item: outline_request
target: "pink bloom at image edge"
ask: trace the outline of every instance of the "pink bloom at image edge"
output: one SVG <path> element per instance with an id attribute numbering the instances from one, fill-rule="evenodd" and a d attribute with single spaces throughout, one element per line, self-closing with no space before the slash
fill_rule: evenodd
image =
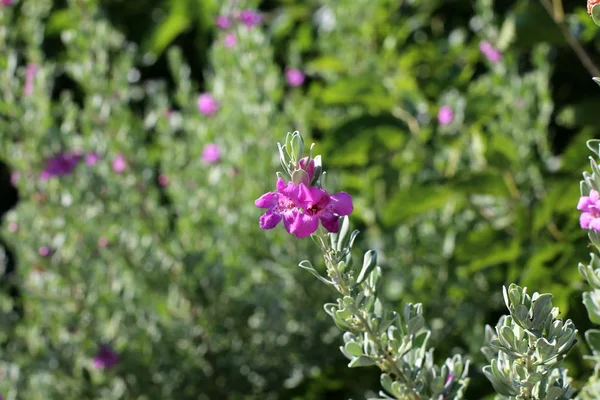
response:
<path id="1" fill-rule="evenodd" d="M 260 24 L 262 21 L 262 16 L 253 10 L 247 9 L 240 12 L 239 17 L 243 24 L 250 28 L 255 25 Z"/>
<path id="2" fill-rule="evenodd" d="M 255 201 L 255 205 L 260 208 L 265 208 L 269 210 L 260 217 L 259 224 L 262 229 L 272 229 L 283 219 L 285 230 L 299 238 L 309 236 L 317 230 L 319 221 L 328 232 L 339 232 L 339 217 L 350 214 L 353 210 L 352 198 L 348 193 L 341 192 L 330 195 L 324 190 L 316 187 L 308 187 L 301 182 L 299 186 L 290 181 L 287 185 L 280 177 L 277 182 L 277 192 L 268 192 Z"/>
<path id="3" fill-rule="evenodd" d="M 47 180 L 53 177 L 69 175 L 77 166 L 81 160 L 82 156 L 79 152 L 61 152 L 45 160 L 45 169 L 41 172 L 40 177 L 43 180 Z"/>
<path id="4" fill-rule="evenodd" d="M 580 218 L 580 224 L 581 228 L 586 229 L 593 229 L 600 232 L 600 195 L 596 190 L 592 189 L 590 192 L 589 196 L 582 196 L 579 200 L 577 207 L 578 210 L 582 211 Z"/>
<path id="5" fill-rule="evenodd" d="M 227 29 L 231 27 L 231 21 L 229 17 L 220 15 L 216 19 L 216 25 L 221 29 Z"/>
<path id="6" fill-rule="evenodd" d="M 442 125 L 446 125 L 450 124 L 453 120 L 454 118 L 454 114 L 452 108 L 446 105 L 445 105 L 441 107 L 440 108 L 437 117 L 438 118 L 438 122 Z"/>
<path id="7" fill-rule="evenodd" d="M 118 154 L 113 160 L 112 165 L 114 171 L 118 173 L 120 173 L 124 171 L 127 167 L 127 163 L 125 158 L 122 154 Z"/>
<path id="8" fill-rule="evenodd" d="M 487 58 L 490 62 L 495 63 L 499 62 L 502 58 L 502 54 L 487 41 L 482 41 L 479 46 L 480 50 Z"/>
<path id="9" fill-rule="evenodd" d="M 102 369 L 108 369 L 114 367 L 120 360 L 119 356 L 108 346 L 102 346 L 99 350 L 97 354 L 93 359 L 93 364 L 95 368 Z"/>
<path id="10" fill-rule="evenodd" d="M 2 0 L 2 5 L 7 6 L 12 4 L 13 2 L 13 0 Z M 2 400 L 2 398 L 0 395 L 0 400 Z"/>
<path id="11" fill-rule="evenodd" d="M 230 48 L 234 47 L 236 45 L 237 41 L 237 39 L 234 33 L 229 33 L 225 36 L 224 41 L 224 43 L 225 47 Z"/>
<path id="12" fill-rule="evenodd" d="M 35 77 L 39 68 L 38 65 L 34 64 L 28 64 L 26 67 L 25 77 L 24 92 L 25 95 L 28 96 L 32 95 L 34 90 L 34 85 Z"/>
<path id="13" fill-rule="evenodd" d="M 293 87 L 301 86 L 304 83 L 305 77 L 304 73 L 300 70 L 295 68 L 291 68 L 286 70 L 286 80 L 289 85 Z"/>
<path id="14" fill-rule="evenodd" d="M 220 106 L 214 97 L 209 93 L 204 93 L 199 96 L 197 101 L 197 105 L 200 112 L 205 115 L 209 116 L 210 115 L 214 115 L 218 110 Z"/>
<path id="15" fill-rule="evenodd" d="M 220 159 L 220 149 L 217 145 L 213 143 L 209 143 L 204 147 L 201 158 L 204 162 L 211 163 L 215 163 L 219 161 Z"/>

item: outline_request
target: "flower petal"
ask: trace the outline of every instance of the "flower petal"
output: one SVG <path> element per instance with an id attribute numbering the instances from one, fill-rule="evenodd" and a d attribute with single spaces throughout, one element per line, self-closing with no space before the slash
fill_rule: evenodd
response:
<path id="1" fill-rule="evenodd" d="M 317 231 L 319 218 L 316 216 L 312 216 L 301 212 L 295 222 L 295 226 L 293 228 L 293 232 L 297 238 L 302 238 L 308 236 Z"/>
<path id="2" fill-rule="evenodd" d="M 297 209 L 294 209 L 283 212 L 283 220 L 284 226 L 287 232 L 292 234 L 295 232 L 291 229 L 294 229 L 296 225 L 296 219 L 299 218 L 300 213 Z"/>
<path id="3" fill-rule="evenodd" d="M 344 192 L 341 192 L 330 195 L 330 202 L 327 208 L 330 211 L 342 216 L 348 215 L 352 213 L 353 209 L 352 197 L 348 194 Z"/>
<path id="4" fill-rule="evenodd" d="M 316 187 L 308 187 L 302 183 L 300 183 L 299 188 L 299 192 L 298 199 L 300 203 L 303 203 L 304 208 L 308 208 L 308 206 L 316 204 L 320 202 L 324 199 L 328 197 L 328 193 L 324 190 Z"/>
<path id="5" fill-rule="evenodd" d="M 276 185 L 277 191 L 282 194 L 283 194 L 286 187 L 285 181 L 281 178 L 279 176 Z"/>
<path id="6" fill-rule="evenodd" d="M 599 192 L 593 189 L 590 190 L 590 195 L 589 195 L 591 202 L 595 203 L 599 201 L 600 200 L 600 196 Z"/>
<path id="7" fill-rule="evenodd" d="M 255 205 L 260 208 L 272 208 L 276 206 L 278 201 L 279 195 L 278 193 L 273 192 L 269 192 L 264 194 L 259 198 L 255 201 Z"/>
<path id="8" fill-rule="evenodd" d="M 583 212 L 580 217 L 580 224 L 581 228 L 585 229 L 589 229 L 591 221 L 594 219 L 591 213 L 585 212 Z"/>
<path id="9" fill-rule="evenodd" d="M 260 217 L 259 222 L 260 227 L 265 230 L 274 228 L 281 220 L 282 219 L 282 215 L 272 210 L 269 210 L 264 214 Z"/>
<path id="10" fill-rule="evenodd" d="M 591 221 L 590 225 L 589 223 L 590 228 L 595 230 L 596 231 L 600 232 L 600 218 L 593 218 Z"/>
<path id="11" fill-rule="evenodd" d="M 293 182 L 288 182 L 287 186 L 281 191 L 279 192 L 281 193 L 295 203 L 299 202 L 298 201 L 298 193 L 299 189 L 297 185 Z M 278 184 L 279 186 L 279 181 Z"/>
<path id="12" fill-rule="evenodd" d="M 582 196 L 579 200 L 577 207 L 578 210 L 587 211 L 588 206 L 592 203 L 589 196 Z"/>
<path id="13" fill-rule="evenodd" d="M 320 214 L 320 219 L 323 226 L 327 231 L 331 233 L 335 233 L 339 232 L 339 216 L 332 214 L 334 213 L 328 212 L 324 212 Z"/>

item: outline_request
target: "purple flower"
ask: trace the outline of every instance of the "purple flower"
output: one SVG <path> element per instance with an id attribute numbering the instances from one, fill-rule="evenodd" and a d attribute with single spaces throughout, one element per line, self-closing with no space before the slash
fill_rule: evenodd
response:
<path id="1" fill-rule="evenodd" d="M 208 116 L 216 113 L 220 107 L 220 105 L 210 93 L 203 93 L 198 97 L 197 104 L 198 108 L 201 113 Z"/>
<path id="2" fill-rule="evenodd" d="M 218 16 L 216 19 L 216 26 L 222 29 L 229 29 L 231 26 L 231 21 L 229 17 L 225 16 Z"/>
<path id="3" fill-rule="evenodd" d="M 301 86 L 304 83 L 305 77 L 304 73 L 300 70 L 295 68 L 290 68 L 288 69 L 287 69 L 285 74 L 286 76 L 286 80 L 289 85 L 293 87 Z"/>
<path id="4" fill-rule="evenodd" d="M 24 90 L 24 95 L 29 96 L 33 94 L 35 77 L 39 68 L 37 64 L 30 63 L 26 66 L 25 77 L 25 82 L 23 92 Z"/>
<path id="5" fill-rule="evenodd" d="M 7 6 L 12 4 L 13 2 L 13 0 L 1 0 L 2 5 Z M 2 400 L 1 397 L 0 395 L 0 400 Z"/>
<path id="6" fill-rule="evenodd" d="M 296 237 L 303 237 L 312 234 L 318 227 L 319 219 L 324 228 L 329 232 L 334 233 L 339 231 L 339 217 L 349 215 L 353 210 L 353 205 L 351 196 L 345 192 L 341 192 L 329 195 L 325 190 L 315 187 L 308 187 L 301 183 L 299 187 L 299 193 L 298 197 L 300 205 L 303 210 L 302 219 L 302 226 L 296 233 Z"/>
<path id="7" fill-rule="evenodd" d="M 39 255 L 43 257 L 48 257 L 52 252 L 49 246 L 43 246 L 39 248 Z"/>
<path id="8" fill-rule="evenodd" d="M 274 228 L 283 218 L 285 229 L 290 233 L 294 233 L 298 226 L 294 224 L 300 214 L 298 207 L 299 199 L 298 201 L 299 187 L 291 181 L 286 185 L 283 179 L 279 178 L 276 185 L 277 192 L 268 192 L 255 201 L 255 205 L 260 208 L 265 208 L 269 210 L 259 218 L 259 224 L 262 229 L 266 230 Z"/>
<path id="9" fill-rule="evenodd" d="M 201 158 L 204 162 L 211 163 L 217 163 L 220 159 L 220 149 L 217 145 L 213 143 L 209 143 L 204 147 Z"/>
<path id="10" fill-rule="evenodd" d="M 440 106 L 437 117 L 438 118 L 438 122 L 442 125 L 447 125 L 451 123 L 453 121 L 454 117 L 454 113 L 451 107 L 445 105 L 441 107 Z"/>
<path id="11" fill-rule="evenodd" d="M 45 161 L 45 169 L 41 173 L 40 178 L 43 180 L 47 180 L 53 177 L 60 176 L 64 176 L 70 174 L 77 166 L 81 159 L 81 154 L 77 152 L 61 152 Z"/>
<path id="12" fill-rule="evenodd" d="M 480 50 L 487 58 L 490 62 L 495 63 L 499 62 L 502 58 L 502 54 L 487 41 L 482 41 L 479 46 Z"/>
<path id="13" fill-rule="evenodd" d="M 580 218 L 580 224 L 581 228 L 586 229 L 593 229 L 600 232 L 600 195 L 596 190 L 592 189 L 590 192 L 589 196 L 582 196 L 579 201 L 577 207 L 578 210 L 582 211 Z"/>
<path id="14" fill-rule="evenodd" d="M 106 346 L 101 346 L 101 347 L 96 355 L 93 359 L 93 365 L 98 369 L 108 369 L 114 367 L 120 360 L 118 354 L 113 351 L 110 347 Z"/>
<path id="15" fill-rule="evenodd" d="M 283 218 L 285 229 L 299 238 L 308 236 L 317 231 L 319 220 L 328 232 L 339 232 L 339 216 L 348 215 L 353 211 L 352 197 L 344 192 L 329 195 L 325 190 L 314 187 L 308 187 L 301 182 L 298 186 L 291 181 L 286 185 L 280 177 L 277 182 L 277 192 L 268 192 L 255 201 L 255 205 L 260 208 L 268 208 L 267 212 L 260 217 L 259 224 L 262 229 L 273 229 Z"/>
<path id="16" fill-rule="evenodd" d="M 112 165 L 113 169 L 116 173 L 120 173 L 124 171 L 127 167 L 127 162 L 125 158 L 122 154 L 118 154 L 113 160 Z"/>
<path id="17" fill-rule="evenodd" d="M 234 33 L 227 33 L 224 39 L 224 43 L 225 47 L 230 48 L 234 47 L 236 45 L 237 41 L 237 39 Z"/>
<path id="18" fill-rule="evenodd" d="M 92 166 L 96 164 L 99 160 L 99 155 L 95 152 L 90 152 L 92 153 L 88 153 L 85 158 L 85 161 L 88 166 Z"/>
<path id="19" fill-rule="evenodd" d="M 255 25 L 260 24 L 262 20 L 261 15 L 254 11 L 249 9 L 245 9 L 247 10 L 242 10 L 239 15 L 239 18 L 242 22 L 244 24 L 249 28 L 250 28 Z"/>

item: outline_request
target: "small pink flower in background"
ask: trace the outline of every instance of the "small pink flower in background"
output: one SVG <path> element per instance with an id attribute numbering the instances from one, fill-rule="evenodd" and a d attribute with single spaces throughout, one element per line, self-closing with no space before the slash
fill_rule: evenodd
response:
<path id="1" fill-rule="evenodd" d="M 13 0 L 1 0 L 2 5 L 7 6 L 12 4 L 13 2 Z M 0 400 L 1 400 L 1 396 L 0 395 Z"/>
<path id="2" fill-rule="evenodd" d="M 288 69 L 287 69 L 285 74 L 286 76 L 286 80 L 289 85 L 293 87 L 301 86 L 304 83 L 305 77 L 304 73 L 300 70 L 295 68 L 290 68 Z"/>
<path id="3" fill-rule="evenodd" d="M 451 123 L 453 121 L 454 117 L 454 113 L 451 107 L 445 105 L 441 107 L 440 108 L 437 116 L 439 124 L 443 125 L 447 125 Z"/>
<path id="4" fill-rule="evenodd" d="M 52 252 L 49 246 L 43 246 L 39 248 L 39 255 L 43 257 L 47 257 L 52 254 L 50 253 Z"/>
<path id="5" fill-rule="evenodd" d="M 108 369 L 114 367 L 121 360 L 117 353 L 113 351 L 110 347 L 106 346 L 101 346 L 101 347 L 96 355 L 93 359 L 93 364 L 95 368 L 100 369 Z"/>
<path id="6" fill-rule="evenodd" d="M 86 155 L 85 161 L 88 166 L 92 166 L 96 164 L 99 160 L 99 155 L 95 152 L 91 152 Z"/>
<path id="7" fill-rule="evenodd" d="M 480 44 L 480 50 L 487 58 L 490 62 L 495 63 L 499 62 L 501 60 L 502 56 L 501 52 L 495 48 L 487 41 L 482 41 Z"/>
<path id="8" fill-rule="evenodd" d="M 29 64 L 26 66 L 24 90 L 24 95 L 29 96 L 33 94 L 34 88 L 35 77 L 39 68 L 37 64 Z"/>
<path id="9" fill-rule="evenodd" d="M 40 177 L 43 180 L 47 180 L 53 177 L 68 175 L 75 169 L 81 160 L 82 157 L 80 153 L 76 152 L 60 152 L 45 161 L 45 169 L 41 172 Z"/>
<path id="10" fill-rule="evenodd" d="M 8 226 L 8 230 L 11 232 L 17 232 L 19 228 L 19 225 L 15 222 L 10 222 Z"/>
<path id="11" fill-rule="evenodd" d="M 225 47 L 230 48 L 234 47 L 236 45 L 237 41 L 237 39 L 234 33 L 227 33 L 224 39 L 224 43 Z"/>
<path id="12" fill-rule="evenodd" d="M 98 239 L 98 246 L 104 248 L 106 248 L 109 244 L 109 240 L 105 237 L 103 236 Z"/>
<path id="13" fill-rule="evenodd" d="M 222 29 L 229 29 L 231 26 L 231 21 L 229 17 L 225 16 L 218 16 L 216 19 L 216 26 Z"/>
<path id="14" fill-rule="evenodd" d="M 595 190 L 593 188 L 590 192 L 589 196 L 582 196 L 579 201 L 577 207 L 578 210 L 582 211 L 580 218 L 580 224 L 581 228 L 586 229 L 593 229 L 600 232 L 600 194 Z"/>
<path id="15" fill-rule="evenodd" d="M 247 10 L 242 10 L 239 14 L 239 18 L 241 22 L 249 28 L 262 22 L 262 18 L 260 14 L 254 11 L 255 10 L 245 9 Z"/>
<path id="16" fill-rule="evenodd" d="M 120 173 L 124 171 L 127 167 L 127 162 L 125 158 L 122 154 L 118 154 L 113 160 L 112 165 L 113 169 L 116 173 Z"/>
<path id="17" fill-rule="evenodd" d="M 204 162 L 211 163 L 215 163 L 219 161 L 220 159 L 220 149 L 217 145 L 213 143 L 209 143 L 204 147 L 201 158 Z"/>
<path id="18" fill-rule="evenodd" d="M 159 185 L 163 187 L 167 186 L 169 182 L 169 180 L 167 176 L 163 174 L 160 174 L 157 179 Z"/>
<path id="19" fill-rule="evenodd" d="M 212 115 L 216 113 L 220 107 L 220 105 L 213 96 L 209 93 L 204 93 L 199 96 L 197 101 L 197 105 L 200 112 L 205 115 Z"/>
<path id="20" fill-rule="evenodd" d="M 10 177 L 10 181 L 13 186 L 16 186 L 20 178 L 20 174 L 17 172 L 12 172 Z"/>

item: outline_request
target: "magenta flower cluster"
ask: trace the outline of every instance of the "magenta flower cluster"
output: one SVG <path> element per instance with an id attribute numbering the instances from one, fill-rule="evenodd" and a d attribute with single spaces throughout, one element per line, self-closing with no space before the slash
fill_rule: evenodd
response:
<path id="1" fill-rule="evenodd" d="M 580 224 L 581 228 L 586 229 L 592 229 L 600 232 L 600 196 L 597 190 L 592 189 L 588 196 L 582 196 L 579 201 L 577 207 L 578 210 L 582 211 L 580 218 Z"/>
<path id="2" fill-rule="evenodd" d="M 100 369 L 108 369 L 114 367 L 120 360 L 119 355 L 111 348 L 105 345 L 101 346 L 95 357 L 94 357 L 92 361 L 95 368 Z"/>
<path id="3" fill-rule="evenodd" d="M 78 165 L 82 158 L 82 154 L 78 152 L 61 152 L 45 160 L 45 167 L 40 176 L 41 180 L 47 180 L 53 177 L 69 175 Z"/>
<path id="4" fill-rule="evenodd" d="M 82 152 L 74 151 L 76 152 L 62 151 L 46 159 L 44 164 L 44 168 L 40 175 L 40 180 L 47 180 L 51 178 L 70 175 L 83 159 L 88 166 L 94 166 L 99 161 L 100 157 L 96 152 L 91 152 L 83 156 Z M 112 161 L 112 165 L 114 173 L 119 173 L 124 172 L 127 168 L 127 162 L 125 158 L 122 154 L 117 154 Z M 14 183 L 16 183 L 16 178 Z"/>
<path id="5" fill-rule="evenodd" d="M 232 16 L 224 15 L 217 16 L 215 22 L 217 27 L 223 30 L 228 30 L 233 27 L 235 21 L 238 21 L 243 24 L 248 28 L 250 28 L 261 23 L 262 19 L 261 15 L 255 11 L 250 9 L 245 9 L 245 10 L 234 12 Z M 225 36 L 223 43 L 226 47 L 231 48 L 235 46 L 237 42 L 237 38 L 234 32 L 228 32 Z"/>
<path id="6" fill-rule="evenodd" d="M 260 208 L 268 209 L 259 219 L 259 226 L 265 230 L 274 228 L 282 221 L 287 232 L 301 238 L 311 235 L 318 229 L 319 220 L 327 231 L 334 233 L 339 231 L 339 217 L 348 215 L 354 210 L 351 196 L 344 192 L 329 195 L 326 190 L 310 185 L 314 171 L 314 164 L 313 160 L 306 166 L 306 158 L 301 160 L 300 167 L 308 174 L 308 179 L 298 184 L 291 182 L 286 183 L 282 178 L 278 178 L 276 185 L 277 191 L 264 194 L 255 201 L 255 205 Z"/>

